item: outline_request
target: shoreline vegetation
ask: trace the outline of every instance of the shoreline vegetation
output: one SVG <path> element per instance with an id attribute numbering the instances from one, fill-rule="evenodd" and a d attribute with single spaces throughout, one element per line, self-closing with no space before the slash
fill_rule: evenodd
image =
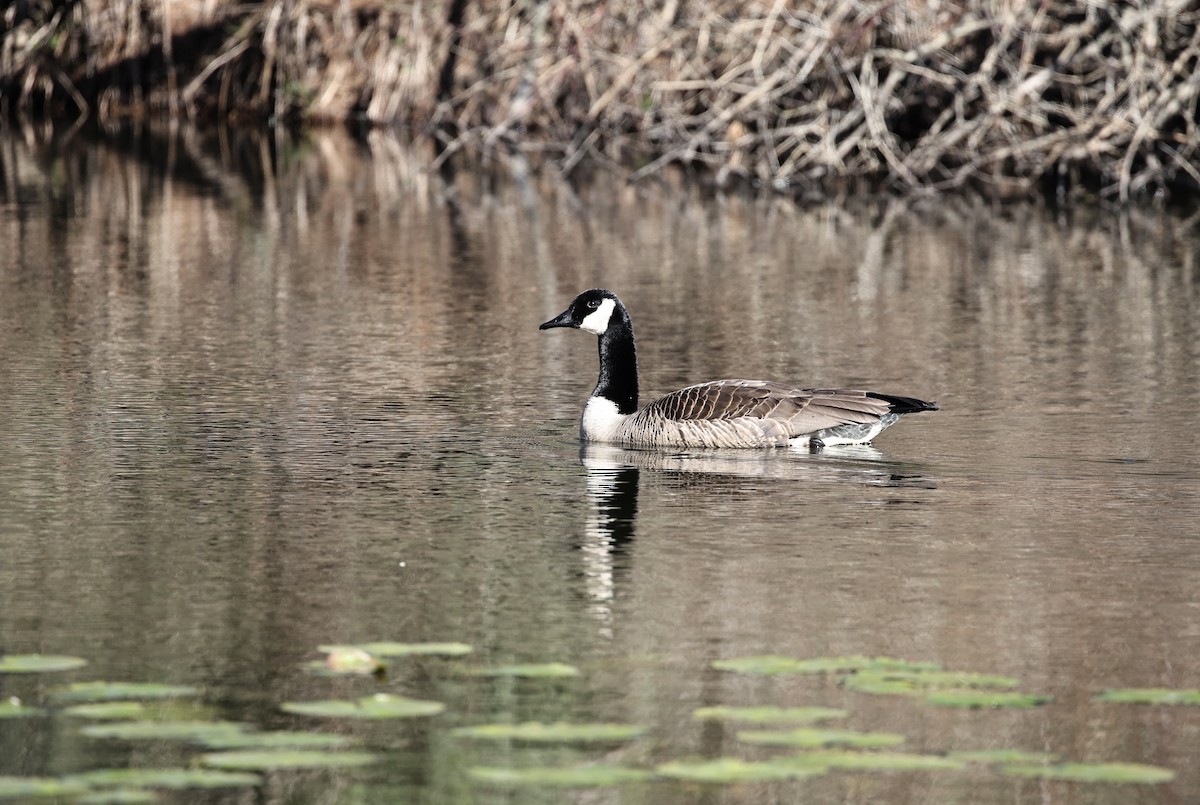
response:
<path id="1" fill-rule="evenodd" d="M 896 193 L 928 194 L 971 189 L 996 198 L 1037 197 L 1125 204 L 1153 198 L 1192 199 L 1200 195 L 1200 8 L 1188 0 L 1147 0 L 1136 4 L 1087 0 L 936 0 L 767 2 L 569 2 L 565 0 L 401 2 L 381 0 L 17 0 L 0 16 L 0 113 L 10 118 L 53 118 L 113 125 L 150 118 L 262 124 L 401 127 L 434 140 L 440 161 L 461 152 L 521 151 L 567 174 L 583 163 L 608 165 L 636 180 L 657 175 L 668 165 L 686 166 L 723 186 L 737 181 L 796 196 L 827 194 L 832 187 L 859 184 Z"/>

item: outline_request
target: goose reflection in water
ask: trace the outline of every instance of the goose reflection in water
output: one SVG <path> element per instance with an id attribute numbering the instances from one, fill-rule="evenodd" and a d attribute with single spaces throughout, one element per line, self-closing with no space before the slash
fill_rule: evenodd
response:
<path id="1" fill-rule="evenodd" d="M 868 445 L 842 446 L 815 453 L 800 448 L 771 452 L 714 450 L 665 451 L 654 449 L 631 449 L 612 445 L 584 442 L 580 449 L 580 460 L 587 471 L 586 489 L 589 508 L 580 549 L 583 556 L 584 578 L 590 613 L 599 621 L 602 636 L 612 638 L 613 608 L 621 578 L 628 569 L 628 556 L 636 531 L 641 470 L 686 482 L 687 488 L 717 490 L 752 478 L 810 484 L 851 482 L 879 488 L 936 488 L 937 482 L 919 472 L 919 467 L 887 458 L 881 451 Z M 892 494 L 879 501 L 889 505 L 921 503 Z"/>

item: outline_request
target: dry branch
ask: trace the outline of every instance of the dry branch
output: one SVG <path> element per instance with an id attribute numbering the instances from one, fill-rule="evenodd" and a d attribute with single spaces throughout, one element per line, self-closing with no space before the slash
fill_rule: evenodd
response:
<path id="1" fill-rule="evenodd" d="M 584 159 L 643 166 L 633 176 L 651 176 L 670 162 L 713 167 L 721 178 L 742 175 L 772 187 L 812 187 L 846 179 L 906 190 L 944 189 L 973 184 L 1034 187 L 1042 182 L 1083 187 L 1124 202 L 1154 190 L 1199 194 L 1200 10 L 1191 0 L 1148 0 L 1135 4 L 1071 0 L 911 0 L 879 3 L 860 0 L 670 2 L 658 9 L 626 0 L 533 0 L 386 2 L 382 0 L 23 0 L 4 13 L 0 33 L 0 106 L 10 112 L 61 111 L 111 117 L 157 110 L 185 115 L 408 124 L 456 147 L 533 147 L 557 156 L 565 173 Z"/>

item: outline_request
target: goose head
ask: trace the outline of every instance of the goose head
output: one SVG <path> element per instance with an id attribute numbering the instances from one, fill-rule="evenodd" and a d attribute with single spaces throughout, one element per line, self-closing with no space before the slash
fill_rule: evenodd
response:
<path id="1" fill-rule="evenodd" d="M 624 309 L 616 295 L 610 291 L 602 289 L 592 289 L 579 294 L 571 303 L 565 311 L 554 318 L 541 324 L 539 329 L 544 330 L 559 327 L 566 327 L 578 329 L 601 336 L 608 330 L 611 324 L 621 322 L 626 319 L 626 315 L 613 315 L 616 310 L 624 314 Z"/>

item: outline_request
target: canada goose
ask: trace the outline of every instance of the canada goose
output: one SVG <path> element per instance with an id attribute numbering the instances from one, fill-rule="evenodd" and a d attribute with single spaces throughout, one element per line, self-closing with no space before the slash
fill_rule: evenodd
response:
<path id="1" fill-rule="evenodd" d="M 721 380 L 695 385 L 667 394 L 638 411 L 638 373 L 632 321 L 625 307 L 611 290 L 593 289 L 579 294 L 562 314 L 540 325 L 541 330 L 559 327 L 580 329 L 599 336 L 599 379 L 581 417 L 581 439 L 588 442 L 614 443 L 632 447 L 705 447 L 752 448 L 805 444 L 814 449 L 829 445 L 865 444 L 906 413 L 938 410 L 937 404 L 912 398 L 851 389 L 801 389 L 774 382 L 753 380 Z"/>

